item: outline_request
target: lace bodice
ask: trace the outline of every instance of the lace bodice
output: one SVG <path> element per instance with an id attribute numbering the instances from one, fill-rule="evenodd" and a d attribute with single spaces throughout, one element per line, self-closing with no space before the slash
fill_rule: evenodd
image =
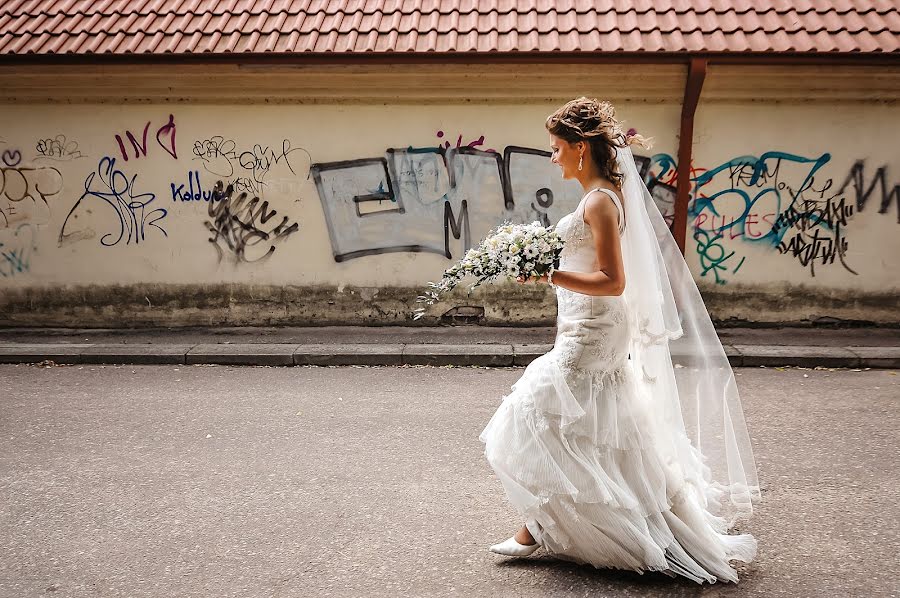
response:
<path id="1" fill-rule="evenodd" d="M 556 226 L 556 230 L 565 242 L 565 246 L 561 256 L 561 263 L 559 269 L 582 272 L 588 272 L 596 270 L 597 265 L 593 247 L 593 235 L 589 225 L 584 220 L 584 211 L 587 198 L 593 191 L 601 191 L 610 197 L 619 211 L 619 235 L 624 234 L 625 226 L 624 211 L 620 201 L 614 192 L 603 188 L 598 188 L 589 192 L 582 199 L 574 211 L 560 219 Z"/>
<path id="2" fill-rule="evenodd" d="M 623 296 L 590 296 L 557 286 L 557 336 L 554 350 L 565 367 L 581 371 L 610 371 L 622 366 L 627 359 L 628 327 L 625 302 Z M 575 210 L 559 220 L 556 229 L 565 244 L 561 254 L 559 271 L 592 272 L 597 270 L 598 266 L 591 228 L 584 220 L 584 207 L 589 193 L 584 196 Z M 620 201 L 614 192 L 601 188 L 613 201 L 619 212 L 619 236 L 624 235 L 625 225 L 624 211 Z"/>

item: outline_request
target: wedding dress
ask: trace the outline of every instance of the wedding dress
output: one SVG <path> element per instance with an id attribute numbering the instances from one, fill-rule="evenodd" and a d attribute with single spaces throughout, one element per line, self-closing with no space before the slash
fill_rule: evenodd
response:
<path id="1" fill-rule="evenodd" d="M 705 312 L 696 314 L 698 296 L 687 290 L 675 256 L 665 254 L 668 230 L 648 194 L 634 185 L 637 173 L 626 164 L 625 209 L 614 192 L 603 190 L 619 209 L 619 232 L 625 260 L 626 292 L 619 296 L 590 296 L 557 287 L 557 333 L 553 349 L 530 363 L 480 434 L 486 457 L 534 539 L 553 557 L 597 567 L 659 572 L 684 576 L 697 582 L 738 581 L 730 560 L 751 561 L 756 554 L 756 541 L 750 534 L 732 535 L 725 533 L 737 520 L 750 514 L 750 498 L 759 498 L 754 465 L 730 367 Z M 588 193 L 555 227 L 565 242 L 558 269 L 589 273 L 597 269 L 591 230 L 582 218 Z M 672 351 L 673 340 L 689 339 L 685 352 Z M 636 232 L 632 240 L 650 247 L 634 247 L 624 240 L 633 226 Z M 709 451 L 706 455 L 697 445 L 709 438 Z M 626 147 L 621 160 L 634 160 Z M 676 379 L 682 369 L 687 375 Z"/>

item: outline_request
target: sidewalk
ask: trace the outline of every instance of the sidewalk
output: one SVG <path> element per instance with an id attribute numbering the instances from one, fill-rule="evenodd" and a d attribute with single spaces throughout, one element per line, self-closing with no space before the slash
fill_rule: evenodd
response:
<path id="1" fill-rule="evenodd" d="M 56 363 L 127 364 L 194 364 L 343 366 L 348 365 L 523 366 L 552 347 L 554 332 L 553 327 L 525 328 L 461 326 L 457 327 L 327 327 L 140 329 L 0 329 L 0 363 L 34 363 L 48 360 Z M 733 367 L 784 366 L 862 368 L 900 368 L 900 329 L 876 328 L 827 329 L 819 328 L 721 328 L 718 333 Z"/>

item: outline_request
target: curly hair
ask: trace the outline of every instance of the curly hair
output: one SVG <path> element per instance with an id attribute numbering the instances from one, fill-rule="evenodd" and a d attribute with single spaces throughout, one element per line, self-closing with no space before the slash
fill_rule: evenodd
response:
<path id="1" fill-rule="evenodd" d="M 584 141 L 589 144 L 593 159 L 601 175 L 608 179 L 618 188 L 622 187 L 624 175 L 618 172 L 616 162 L 616 148 L 634 144 L 650 147 L 649 140 L 631 131 L 625 131 L 620 121 L 615 118 L 615 109 L 609 102 L 580 97 L 566 103 L 547 118 L 545 125 L 550 133 L 570 143 Z"/>

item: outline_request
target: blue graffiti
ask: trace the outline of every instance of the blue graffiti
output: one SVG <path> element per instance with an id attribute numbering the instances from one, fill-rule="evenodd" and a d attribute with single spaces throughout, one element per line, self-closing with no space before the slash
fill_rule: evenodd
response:
<path id="1" fill-rule="evenodd" d="M 27 254 L 27 248 L 5 249 L 3 243 L 0 243 L 0 276 L 7 277 L 11 277 L 18 273 L 26 272 L 30 269 L 29 257 Z"/>
<path id="2" fill-rule="evenodd" d="M 675 158 L 668 154 L 662 153 L 657 153 L 652 156 L 650 161 L 651 165 L 655 165 L 659 167 L 660 171 L 645 177 L 649 187 L 656 181 L 664 181 L 670 178 L 677 170 L 677 162 Z"/>
<path id="3" fill-rule="evenodd" d="M 757 237 L 746 236 L 745 223 L 748 215 L 761 200 L 774 198 L 777 214 L 783 214 L 782 207 L 783 199 L 787 204 L 785 211 L 798 211 L 798 205 L 803 205 L 803 194 L 813 186 L 816 172 L 832 159 L 828 152 L 816 158 L 806 158 L 785 152 L 773 151 L 764 153 L 760 157 L 750 156 L 737 157 L 692 179 L 692 195 L 694 199 L 689 205 L 688 217 L 695 218 L 706 210 L 714 216 L 721 215 L 716 207 L 717 199 L 721 205 L 723 199 L 737 198 L 739 207 L 743 201 L 741 212 L 728 224 L 715 230 L 720 233 L 735 227 L 744 239 L 750 242 L 766 243 L 773 247 L 779 246 L 790 227 L 778 222 L 765 234 Z M 778 180 L 778 174 L 782 161 L 812 165 L 801 184 L 795 189 Z M 707 196 L 700 195 L 700 189 L 724 171 L 728 171 L 733 187 Z M 752 194 L 736 185 L 760 189 Z"/>
<path id="4" fill-rule="evenodd" d="M 85 214 L 90 213 L 87 204 L 93 205 L 98 200 L 112 209 L 118 221 L 118 229 L 103 235 L 100 239 L 100 243 L 105 246 L 113 246 L 123 241 L 127 244 L 140 242 L 146 240 L 146 230 L 151 227 L 156 229 L 168 237 L 160 222 L 169 213 L 163 208 L 150 209 L 150 205 L 155 199 L 155 194 L 149 192 L 135 195 L 136 174 L 129 178 L 123 171 L 116 168 L 116 158 L 103 157 L 99 162 L 96 172 L 89 173 L 84 183 L 84 192 L 67 215 L 59 236 L 59 244 L 90 238 L 96 235 L 83 219 L 79 222 L 81 215 L 79 208 L 84 208 Z"/>
<path id="5" fill-rule="evenodd" d="M 720 243 L 725 237 L 768 246 L 782 254 L 792 256 L 815 277 L 815 263 L 826 265 L 838 262 L 850 273 L 857 274 L 845 261 L 848 245 L 843 233 L 849 218 L 858 211 L 880 183 L 882 214 L 895 196 L 889 190 L 882 171 L 877 172 L 874 180 L 866 189 L 860 167 L 856 166 L 842 187 L 835 192 L 833 179 L 822 175 L 822 168 L 831 161 L 831 154 L 824 153 L 817 157 L 805 157 L 783 151 L 770 151 L 757 156 L 747 155 L 736 157 L 709 170 L 692 176 L 688 210 L 703 276 L 712 273 L 717 284 L 725 284 L 725 271 L 737 272 L 747 258 L 738 258 L 735 251 L 729 251 Z M 647 177 L 648 185 L 673 182 L 677 168 L 677 162 L 667 154 L 656 154 L 651 161 L 660 171 Z M 802 167 L 799 185 L 785 179 L 784 170 L 787 166 Z M 852 205 L 843 193 L 851 184 L 857 193 L 857 206 Z M 706 187 L 725 176 L 729 177 L 725 185 L 717 184 L 715 191 L 706 191 Z M 764 223 L 766 227 L 761 235 L 757 226 Z"/>
<path id="6" fill-rule="evenodd" d="M 30 271 L 31 254 L 36 250 L 33 227 L 29 224 L 21 224 L 17 228 L 13 236 L 15 242 L 11 245 L 0 242 L 0 277 L 6 278 Z M 28 231 L 27 237 L 23 235 L 23 231 Z"/>
<path id="7" fill-rule="evenodd" d="M 723 238 L 722 232 L 713 235 L 707 230 L 695 229 L 693 237 L 697 244 L 697 251 L 702 270 L 700 276 L 705 276 L 710 272 L 714 273 L 716 284 L 723 284 L 727 283 L 719 274 L 724 271 L 731 267 L 725 264 L 736 254 L 732 250 L 729 254 L 719 241 Z M 741 258 L 731 273 L 736 273 L 743 264 L 746 258 Z"/>
<path id="8" fill-rule="evenodd" d="M 172 200 L 185 202 L 196 201 L 220 201 L 222 198 L 222 194 L 213 189 L 209 191 L 203 190 L 200 182 L 199 171 L 188 171 L 188 179 L 187 190 L 185 190 L 185 184 L 181 184 L 176 187 L 176 183 L 171 183 Z"/>
<path id="9" fill-rule="evenodd" d="M 10 277 L 18 273 L 28 272 L 30 265 L 26 252 L 27 248 L 5 249 L 3 243 L 0 243 L 0 276 L 5 277 Z"/>

